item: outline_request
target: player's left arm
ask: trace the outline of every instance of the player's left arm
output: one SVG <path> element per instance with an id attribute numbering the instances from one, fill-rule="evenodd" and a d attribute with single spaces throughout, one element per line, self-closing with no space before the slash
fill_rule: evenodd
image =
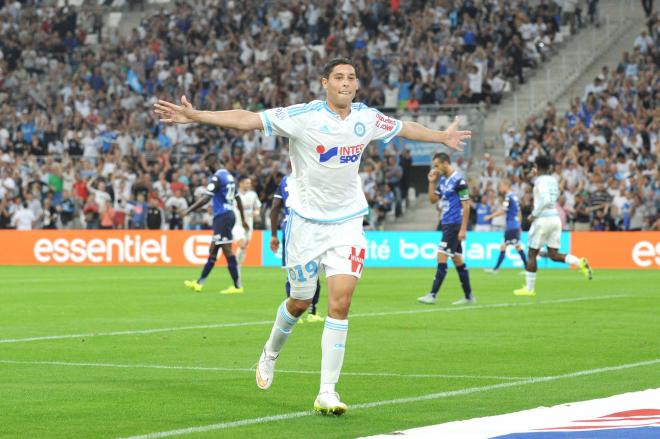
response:
<path id="1" fill-rule="evenodd" d="M 471 138 L 471 131 L 467 130 L 458 130 L 458 116 L 444 131 L 430 129 L 418 123 L 409 121 L 404 121 L 400 130 L 398 136 L 415 141 L 433 143 L 441 143 L 455 150 L 461 151 L 464 144 L 463 142 Z"/>
<path id="2" fill-rule="evenodd" d="M 459 231 L 458 237 L 460 241 L 465 240 L 467 232 L 467 227 L 469 219 L 470 211 L 470 198 L 469 189 L 464 179 L 461 179 L 456 188 L 462 207 L 462 216 L 461 227 Z"/>
<path id="3" fill-rule="evenodd" d="M 462 199 L 461 202 L 463 210 L 462 220 L 461 223 L 461 227 L 459 231 L 458 238 L 461 241 L 465 240 L 467 232 L 467 228 L 470 212 L 470 204 L 469 199 Z"/>
<path id="4" fill-rule="evenodd" d="M 240 195 L 236 194 L 235 199 L 237 208 L 238 208 L 241 218 L 242 225 L 246 232 L 249 231 L 249 225 L 246 220 L 245 217 L 242 201 Z"/>

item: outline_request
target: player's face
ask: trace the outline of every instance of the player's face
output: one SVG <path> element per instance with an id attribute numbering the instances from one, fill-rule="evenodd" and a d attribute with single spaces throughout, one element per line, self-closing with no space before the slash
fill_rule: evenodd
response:
<path id="1" fill-rule="evenodd" d="M 433 164 L 434 168 L 439 175 L 442 176 L 446 176 L 447 174 L 447 169 L 448 163 L 442 161 L 438 159 L 434 159 L 436 160 L 433 160 Z"/>
<path id="2" fill-rule="evenodd" d="M 244 192 L 250 191 L 252 188 L 252 186 L 251 179 L 247 178 L 243 180 L 242 180 L 240 189 Z"/>
<path id="3" fill-rule="evenodd" d="M 327 100 L 339 108 L 345 108 L 350 105 L 354 98 L 358 87 L 358 83 L 356 73 L 354 67 L 350 65 L 342 65 L 335 66 L 327 78 L 322 78 L 322 85 L 326 90 L 327 96 Z"/>

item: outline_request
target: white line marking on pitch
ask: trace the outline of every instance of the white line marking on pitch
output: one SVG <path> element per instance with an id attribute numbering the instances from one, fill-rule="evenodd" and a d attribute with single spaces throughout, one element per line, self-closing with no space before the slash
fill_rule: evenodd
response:
<path id="1" fill-rule="evenodd" d="M 244 372 L 255 373 L 255 368 L 233 368 L 217 367 L 195 366 L 160 365 L 128 364 L 100 363 L 49 361 L 0 360 L 0 364 L 37 365 L 69 366 L 80 367 L 97 367 L 130 369 L 134 368 L 176 370 L 207 371 L 232 372 Z M 528 379 L 532 377 L 522 377 L 479 375 L 426 374 L 404 373 L 398 373 L 356 372 L 342 372 L 343 376 L 387 377 L 414 378 L 440 378 L 473 379 L 502 380 L 513 380 Z M 318 375 L 320 371 L 290 370 L 279 370 L 278 368 L 277 373 L 313 375 Z"/>
<path id="2" fill-rule="evenodd" d="M 395 405 L 440 399 L 513 387 L 591 375 L 616 371 L 645 366 L 660 364 L 660 359 L 651 360 L 621 365 L 580 371 L 558 375 L 534 378 L 479 387 L 473 387 L 449 391 L 433 393 L 419 396 L 378 401 L 351 405 L 349 410 L 357 410 L 390 405 Z M 236 421 L 220 423 L 152 433 L 127 437 L 122 439 L 156 439 L 166 437 L 220 430 L 243 426 L 268 423 L 313 415 L 314 411 L 300 411 L 264 417 L 244 419 Z"/>
<path id="3" fill-rule="evenodd" d="M 352 318 L 369 317 L 373 317 L 441 312 L 468 311 L 473 310 L 496 308 L 517 307 L 552 304 L 556 304 L 597 300 L 603 300 L 627 297 L 632 296 L 627 294 L 621 295 L 589 296 L 539 301 L 522 301 L 518 302 L 467 306 L 459 307 L 434 308 L 410 310 L 367 313 L 357 313 L 349 315 Z M 16 343 L 47 340 L 54 340 L 78 338 L 86 338 L 104 336 L 113 336 L 137 334 L 148 334 L 186 330 L 206 329 L 266 325 L 272 325 L 273 320 L 264 320 L 260 321 L 211 324 L 137 330 L 127 330 L 92 333 L 57 335 L 7 339 L 0 339 L 0 343 Z"/>

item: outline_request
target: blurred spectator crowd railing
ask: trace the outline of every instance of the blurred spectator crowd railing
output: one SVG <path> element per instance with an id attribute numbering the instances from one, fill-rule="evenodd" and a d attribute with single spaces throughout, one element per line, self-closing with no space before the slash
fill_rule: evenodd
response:
<path id="1" fill-rule="evenodd" d="M 175 2 L 173 9 L 144 14 L 139 26 L 126 35 L 104 28 L 104 6 L 56 7 L 40 2 L 0 2 L 0 227 L 104 228 L 207 228 L 210 222 L 208 210 L 181 221 L 180 211 L 200 195 L 207 178 L 198 158 L 209 151 L 221 155 L 227 168 L 238 176 L 250 176 L 262 202 L 268 207 L 279 178 L 289 170 L 286 140 L 265 137 L 259 132 L 242 133 L 200 126 L 165 126 L 156 120 L 150 108 L 157 97 L 172 100 L 184 94 L 200 109 L 246 108 L 254 111 L 311 100 L 322 95 L 318 70 L 328 58 L 347 54 L 357 61 L 361 85 L 357 100 L 379 108 L 396 108 L 414 112 L 424 105 L 478 103 L 495 104 L 514 81 L 524 82 L 524 67 L 532 67 L 547 57 L 552 48 L 562 19 L 576 31 L 580 16 L 573 0 L 539 2 L 480 1 L 382 2 L 369 0 L 304 2 L 214 1 Z M 405 205 L 411 163 L 409 154 L 394 150 L 395 157 L 382 157 L 376 145 L 369 145 L 362 169 L 365 191 L 374 211 L 368 223 L 378 228 L 389 211 L 399 215 Z M 529 142 L 523 142 L 518 149 L 532 157 Z M 657 34 L 654 29 L 650 51 L 655 54 Z M 647 64 L 639 64 L 640 75 Z"/>

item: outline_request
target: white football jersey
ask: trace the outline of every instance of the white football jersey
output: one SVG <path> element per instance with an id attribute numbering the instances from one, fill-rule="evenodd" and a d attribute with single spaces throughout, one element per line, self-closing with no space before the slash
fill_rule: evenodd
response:
<path id="1" fill-rule="evenodd" d="M 254 215 L 255 211 L 260 208 L 262 204 L 257 195 L 255 191 L 250 190 L 244 193 L 239 191 L 238 195 L 240 196 L 243 208 L 246 221 L 250 227 L 250 229 L 253 229 Z M 236 217 L 237 224 L 240 224 L 241 217 L 236 204 L 234 204 L 234 209 Z"/>
<path id="2" fill-rule="evenodd" d="M 292 172 L 288 179 L 289 198 L 286 205 L 301 217 L 318 222 L 339 222 L 368 214 L 368 207 L 358 173 L 361 156 L 367 145 L 373 140 L 391 141 L 401 130 L 402 122 L 384 115 L 380 112 L 361 103 L 352 103 L 350 114 L 344 120 L 329 108 L 325 101 L 314 100 L 308 103 L 266 110 L 260 114 L 265 134 L 288 137 Z"/>
<path id="3" fill-rule="evenodd" d="M 542 217 L 557 216 L 558 214 L 556 207 L 560 192 L 558 182 L 553 176 L 547 175 L 541 175 L 535 179 L 533 192 L 534 200 L 534 209 L 532 213 L 533 217 Z"/>

